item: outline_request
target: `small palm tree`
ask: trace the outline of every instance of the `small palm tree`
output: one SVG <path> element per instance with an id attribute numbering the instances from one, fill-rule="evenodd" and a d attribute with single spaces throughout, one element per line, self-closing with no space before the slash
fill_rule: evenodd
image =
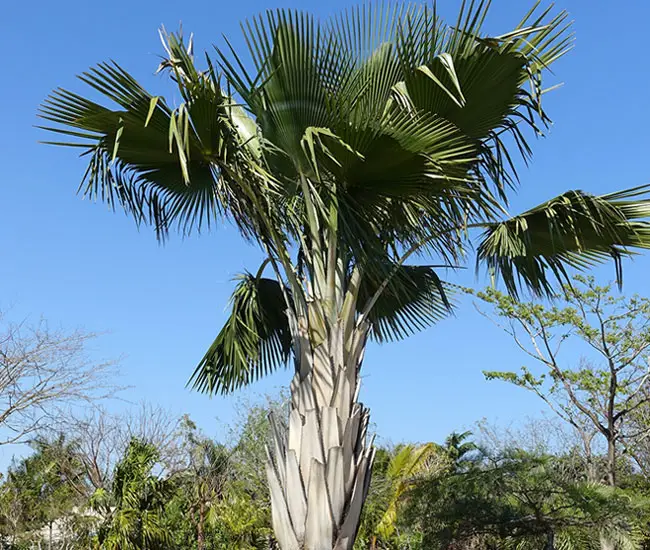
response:
<path id="1" fill-rule="evenodd" d="M 91 506 L 105 518 L 97 533 L 97 542 L 100 548 L 111 550 L 131 549 L 136 550 L 156 550 L 164 548 L 169 540 L 170 534 L 165 525 L 164 511 L 166 503 L 171 495 L 172 489 L 170 482 L 154 475 L 153 470 L 157 463 L 158 455 L 156 447 L 133 438 L 122 461 L 116 466 L 113 483 L 110 493 L 102 489 L 98 489 L 91 499 Z"/>
<path id="2" fill-rule="evenodd" d="M 512 291 L 552 292 L 554 279 L 566 280 L 567 268 L 584 268 L 612 257 L 620 274 L 621 259 L 636 248 L 650 245 L 649 203 L 642 188 L 600 196 L 572 190 L 516 217 L 506 215 L 508 198 L 516 189 L 515 152 L 529 159 L 528 129 L 538 133 L 549 120 L 542 108 L 542 74 L 571 47 L 566 14 L 533 8 L 512 31 L 490 38 L 481 31 L 489 2 L 464 4 L 456 23 L 446 26 L 431 8 L 412 4 L 358 7 L 323 22 L 295 10 L 270 11 L 242 25 L 252 60 L 246 61 L 229 46 L 198 69 L 191 44 L 178 35 L 161 33 L 167 54 L 159 68 L 177 85 L 180 101 L 169 101 L 145 91 L 129 73 L 114 63 L 102 63 L 81 75 L 81 80 L 113 104 L 108 107 L 70 91 L 58 89 L 43 103 L 41 114 L 65 140 L 57 143 L 81 148 L 89 163 L 82 185 L 83 193 L 122 208 L 139 223 L 150 223 L 163 238 L 172 227 L 184 233 L 211 227 L 218 218 L 228 219 L 268 256 L 258 271 L 241 276 L 233 295 L 231 315 L 194 373 L 192 385 L 204 393 L 231 392 L 290 362 L 294 369 L 288 431 L 277 429 L 267 465 L 275 533 L 282 549 L 349 550 L 353 545 L 369 483 L 374 448 L 367 440 L 368 411 L 358 400 L 360 371 L 368 339 L 383 342 L 402 338 L 445 317 L 453 307 L 452 289 L 441 280 L 437 270 L 461 265 L 474 245 L 479 266 L 485 266 Z M 417 266 L 408 262 L 427 257 Z"/>
<path id="3" fill-rule="evenodd" d="M 230 453 L 226 447 L 198 433 L 194 424 L 188 417 L 184 418 L 186 434 L 186 445 L 188 445 L 188 466 L 184 477 L 189 490 L 190 500 L 190 514 L 196 527 L 196 534 L 197 550 L 204 550 L 206 546 L 206 526 L 224 496 L 224 492 L 230 473 Z"/>
<path id="4" fill-rule="evenodd" d="M 461 433 L 453 432 L 445 439 L 444 451 L 450 463 L 450 471 L 457 472 L 471 466 L 476 460 L 480 459 L 480 455 L 475 455 L 479 449 L 478 445 L 471 440 L 472 432 L 466 431 Z"/>
<path id="5" fill-rule="evenodd" d="M 383 511 L 371 537 L 370 550 L 376 550 L 378 541 L 388 541 L 397 533 L 398 508 L 416 479 L 426 472 L 430 474 L 431 464 L 435 459 L 443 459 L 441 449 L 431 442 L 423 445 L 406 445 L 399 449 L 389 462 L 386 474 L 388 485 L 387 497 Z"/>

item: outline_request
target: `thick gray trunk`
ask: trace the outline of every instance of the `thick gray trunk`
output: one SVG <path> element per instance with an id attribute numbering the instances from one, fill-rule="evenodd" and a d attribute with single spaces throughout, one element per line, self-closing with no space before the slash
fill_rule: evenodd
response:
<path id="1" fill-rule="evenodd" d="M 362 353 L 354 353 L 344 361 L 344 352 L 336 353 L 335 349 L 342 349 L 342 343 L 327 342 L 315 347 L 309 358 L 310 365 L 297 374 L 291 384 L 291 402 L 288 430 L 280 430 L 277 423 L 272 417 L 274 440 L 266 466 L 271 494 L 273 528 L 281 550 L 351 550 L 356 537 L 363 505 L 368 491 L 374 452 L 366 437 L 369 418 L 368 410 L 357 401 L 358 389 L 358 370 Z"/>

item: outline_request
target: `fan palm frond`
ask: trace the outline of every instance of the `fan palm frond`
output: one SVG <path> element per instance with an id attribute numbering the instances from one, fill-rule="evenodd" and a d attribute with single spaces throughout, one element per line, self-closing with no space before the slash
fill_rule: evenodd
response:
<path id="1" fill-rule="evenodd" d="M 231 299 L 231 313 L 224 326 L 196 369 L 189 382 L 194 389 L 207 393 L 228 393 L 254 381 L 286 364 L 291 350 L 291 338 L 286 311 L 287 306 L 281 285 L 276 281 L 247 273 L 241 276 Z"/>
<path id="2" fill-rule="evenodd" d="M 650 201 L 647 197 L 648 187 L 640 187 L 631 190 L 599 196 L 595 196 L 579 191 L 571 191 L 519 215 L 502 222 L 490 224 L 482 237 L 478 250 L 478 262 L 483 263 L 498 277 L 503 280 L 509 292 L 516 295 L 521 288 L 527 288 L 538 294 L 552 294 L 551 282 L 553 277 L 563 283 L 569 283 L 567 268 L 582 270 L 609 259 L 614 259 L 618 282 L 622 279 L 622 258 L 633 253 L 634 249 L 650 249 L 650 227 L 644 219 L 650 216 Z"/>
<path id="3" fill-rule="evenodd" d="M 274 371 L 286 364 L 290 356 L 292 343 L 283 290 L 278 281 L 248 274 L 241 275 L 231 298 L 231 314 L 217 337 L 196 368 L 188 384 L 199 391 L 206 393 L 229 393 Z M 433 268 L 422 266 L 401 266 L 395 271 L 387 290 L 380 295 L 367 318 L 371 326 L 371 336 L 380 342 L 403 338 L 414 332 L 425 328 L 449 315 L 453 306 L 449 296 L 452 290 L 439 279 Z M 383 279 L 367 280 L 360 286 L 358 306 L 363 307 L 374 294 Z M 380 272 L 384 274 L 395 267 L 388 263 Z"/>
<path id="4" fill-rule="evenodd" d="M 388 262 L 374 268 L 361 283 L 358 301 L 361 308 L 374 296 L 379 286 L 386 278 L 390 277 L 390 282 L 369 311 L 367 316 L 371 326 L 371 336 L 379 342 L 403 339 L 413 333 L 432 325 L 448 316 L 453 310 L 453 288 L 442 281 L 431 266 L 396 266 Z"/>

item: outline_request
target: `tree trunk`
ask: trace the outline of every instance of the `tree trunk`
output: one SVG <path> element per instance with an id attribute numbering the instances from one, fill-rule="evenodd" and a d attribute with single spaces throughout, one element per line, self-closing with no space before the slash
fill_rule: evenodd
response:
<path id="1" fill-rule="evenodd" d="M 592 456 L 588 455 L 585 460 L 586 464 L 587 481 L 591 483 L 600 483 L 603 477 L 599 476 L 598 468 L 594 461 Z"/>
<path id="2" fill-rule="evenodd" d="M 616 448 L 615 441 L 608 436 L 607 447 L 607 483 L 612 487 L 616 487 Z M 616 546 L 614 542 L 609 539 L 604 535 L 601 535 L 600 544 L 601 550 L 615 550 Z"/>
<path id="3" fill-rule="evenodd" d="M 553 530 L 549 530 L 547 534 L 547 538 L 544 550 L 555 550 L 555 534 Z"/>
<path id="4" fill-rule="evenodd" d="M 204 550 L 205 544 L 204 524 L 205 522 L 205 506 L 203 502 L 201 502 L 199 508 L 199 516 L 197 524 L 197 550 Z"/>
<path id="5" fill-rule="evenodd" d="M 344 343 L 346 331 L 338 322 L 325 337 L 309 335 L 303 329 L 294 344 L 297 360 L 297 372 L 291 384 L 291 402 L 289 414 L 288 430 L 282 430 L 278 419 L 272 417 L 273 444 L 266 466 L 271 494 L 273 527 L 281 550 L 351 550 L 357 534 L 362 509 L 368 490 L 375 451 L 366 439 L 369 411 L 357 401 L 359 386 L 359 373 L 367 331 L 356 333 L 356 344 Z"/>
<path id="6" fill-rule="evenodd" d="M 608 439 L 607 460 L 607 481 L 610 486 L 615 487 L 616 485 L 616 448 L 615 441 L 611 439 Z"/>

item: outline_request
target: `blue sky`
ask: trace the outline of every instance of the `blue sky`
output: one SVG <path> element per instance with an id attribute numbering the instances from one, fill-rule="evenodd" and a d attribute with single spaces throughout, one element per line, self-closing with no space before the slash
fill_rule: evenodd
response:
<path id="1" fill-rule="evenodd" d="M 222 33 L 240 47 L 239 21 L 266 8 L 280 5 L 312 9 L 324 16 L 352 3 L 338 0 L 323 3 L 247 0 L 236 2 L 125 0 L 36 2 L 6 2 L 2 10 L 0 38 L 4 55 L 0 91 L 3 118 L 0 136 L 0 307 L 11 307 L 12 318 L 45 316 L 52 324 L 104 332 L 93 351 L 97 358 L 123 356 L 121 383 L 134 387 L 126 393 L 128 399 L 153 401 L 180 413 L 189 413 L 209 433 L 222 433 L 223 423 L 232 420 L 235 397 L 210 399 L 184 389 L 186 380 L 223 322 L 233 276 L 244 268 L 256 269 L 260 254 L 227 226 L 200 237 L 174 238 L 161 247 L 150 230 L 137 230 L 130 219 L 74 195 L 85 165 L 73 152 L 36 144 L 43 136 L 35 127 L 37 106 L 54 86 L 84 90 L 73 76 L 100 61 L 114 58 L 155 93 L 167 88 L 154 73 L 161 49 L 156 31 L 162 23 L 171 31 L 182 21 L 185 32 L 194 32 L 198 51 L 222 42 Z M 575 21 L 576 49 L 557 64 L 547 83 L 565 82 L 565 86 L 547 97 L 546 107 L 555 124 L 547 138 L 534 142 L 535 156 L 531 167 L 522 171 L 522 192 L 513 202 L 513 211 L 527 208 L 573 187 L 601 193 L 650 182 L 650 109 L 646 108 L 650 79 L 646 58 L 650 5 L 639 0 L 620 3 L 559 0 L 558 7 L 567 9 Z M 532 396 L 503 384 L 485 382 L 480 371 L 518 368 L 522 359 L 507 338 L 465 304 L 455 317 L 406 341 L 381 347 L 370 346 L 365 363 L 362 398 L 370 407 L 379 435 L 391 440 L 440 440 L 452 431 L 485 417 L 507 424 L 538 413 L 541 406 Z M 496 33 L 507 32 L 521 16 L 530 2 L 495 0 L 487 30 Z M 625 263 L 626 291 L 650 294 L 647 287 L 648 257 Z M 257 384 L 249 393 L 275 392 L 290 379 L 288 371 Z M 455 15 L 460 0 L 440 0 L 441 15 Z M 469 271 L 459 279 L 481 286 L 488 282 Z M 596 272 L 603 280 L 614 276 L 609 266 Z M 0 466 L 16 449 L 0 449 Z"/>

